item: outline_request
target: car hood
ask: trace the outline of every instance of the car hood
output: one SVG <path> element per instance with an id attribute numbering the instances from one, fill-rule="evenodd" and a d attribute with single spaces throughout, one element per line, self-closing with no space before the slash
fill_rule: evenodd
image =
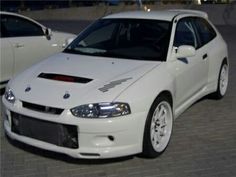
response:
<path id="1" fill-rule="evenodd" d="M 110 58 L 78 55 L 63 53 L 59 53 L 30 68 L 12 80 L 9 84 L 17 99 L 32 103 L 44 105 L 61 108 L 71 108 L 83 104 L 99 102 L 111 102 L 128 87 L 154 68 L 158 66 L 161 62 L 147 61 L 142 61 Z"/>

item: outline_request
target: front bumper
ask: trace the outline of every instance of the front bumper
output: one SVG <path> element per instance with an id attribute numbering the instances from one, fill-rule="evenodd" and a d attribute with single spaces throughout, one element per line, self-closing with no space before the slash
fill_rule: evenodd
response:
<path id="1" fill-rule="evenodd" d="M 77 118 L 72 115 L 70 111 L 65 109 L 60 115 L 55 115 L 36 111 L 25 108 L 22 106 L 22 102 L 18 100 L 13 104 L 6 101 L 4 96 L 2 100 L 4 107 L 4 127 L 7 134 L 10 138 L 14 139 L 27 144 L 40 148 L 48 150 L 65 154 L 75 158 L 111 158 L 118 157 L 135 154 L 142 152 L 143 133 L 146 117 L 146 112 L 137 113 L 133 113 L 129 115 L 120 117 L 105 119 L 89 119 Z M 12 131 L 12 112 L 29 117 L 35 119 L 49 122 L 71 126 L 76 126 L 78 134 L 78 148 L 69 148 L 60 146 L 30 137 L 21 135 Z"/>

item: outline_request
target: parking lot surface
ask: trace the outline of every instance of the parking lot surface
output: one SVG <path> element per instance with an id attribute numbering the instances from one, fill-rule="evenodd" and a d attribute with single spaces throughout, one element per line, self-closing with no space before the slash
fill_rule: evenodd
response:
<path id="1" fill-rule="evenodd" d="M 236 26 L 218 26 L 229 47 L 230 71 L 230 81 L 227 94 L 223 99 L 218 101 L 205 98 L 193 105 L 186 111 L 175 121 L 173 133 L 171 141 L 166 151 L 159 157 L 155 159 L 147 159 L 137 156 L 133 156 L 116 159 L 98 160 L 93 160 L 73 159 L 64 155 L 42 150 L 9 140 L 5 137 L 2 124 L 2 117 L 1 120 L 1 147 L 0 151 L 1 155 L 1 177 L 127 177 L 221 177 L 231 177 L 236 176 L 236 76 Z M 58 30 L 77 33 L 90 23 L 86 21 L 52 22 L 43 21 L 43 23 Z"/>

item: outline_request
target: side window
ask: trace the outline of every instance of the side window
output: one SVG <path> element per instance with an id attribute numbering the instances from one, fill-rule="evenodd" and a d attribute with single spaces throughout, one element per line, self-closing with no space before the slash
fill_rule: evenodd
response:
<path id="1" fill-rule="evenodd" d="M 216 37 L 216 33 L 212 26 L 204 19 L 200 18 L 196 18 L 194 21 L 198 32 L 199 34 L 200 39 L 201 43 L 201 46 L 205 45 L 207 43 L 212 40 L 212 39 Z"/>
<path id="2" fill-rule="evenodd" d="M 197 38 L 191 20 L 186 18 L 187 19 L 181 19 L 178 23 L 176 29 L 174 42 L 174 46 L 177 47 L 181 46 L 182 45 L 190 45 L 196 48 L 197 48 L 198 43 L 197 42 Z"/>
<path id="3" fill-rule="evenodd" d="M 1 33 L 5 34 L 2 36 L 7 37 L 15 37 L 32 36 L 39 36 L 44 35 L 44 33 L 41 27 L 38 25 L 30 21 L 19 17 L 8 15 L 2 15 L 1 18 Z"/>
<path id="4" fill-rule="evenodd" d="M 2 18 L 3 20 L 4 16 L 0 15 L 1 24 L 1 28 L 0 29 L 1 29 L 0 33 L 1 35 L 1 39 L 3 37 L 7 37 L 6 30 L 2 23 Z"/>

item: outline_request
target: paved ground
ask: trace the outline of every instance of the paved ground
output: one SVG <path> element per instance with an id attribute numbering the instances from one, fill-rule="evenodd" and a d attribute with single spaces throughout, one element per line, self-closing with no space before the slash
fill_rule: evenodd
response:
<path id="1" fill-rule="evenodd" d="M 4 177 L 127 177 L 219 177 L 231 177 L 236 176 L 236 82 L 236 34 L 235 36 L 236 27 L 224 26 L 220 26 L 219 28 L 227 42 L 229 46 L 230 62 L 231 66 L 230 75 L 230 83 L 228 92 L 225 98 L 219 101 L 204 99 L 195 104 L 177 119 L 174 125 L 174 129 L 172 139 L 166 152 L 158 158 L 154 159 L 146 159 L 136 156 L 117 159 L 103 160 L 83 160 L 73 159 L 66 156 L 34 148 L 7 140 L 3 133 L 1 124 L 1 176 Z M 59 30 L 63 30 L 76 33 L 86 26 L 89 22 L 80 22 L 56 23 L 52 25 Z M 49 24 L 47 21 L 43 23 Z"/>

